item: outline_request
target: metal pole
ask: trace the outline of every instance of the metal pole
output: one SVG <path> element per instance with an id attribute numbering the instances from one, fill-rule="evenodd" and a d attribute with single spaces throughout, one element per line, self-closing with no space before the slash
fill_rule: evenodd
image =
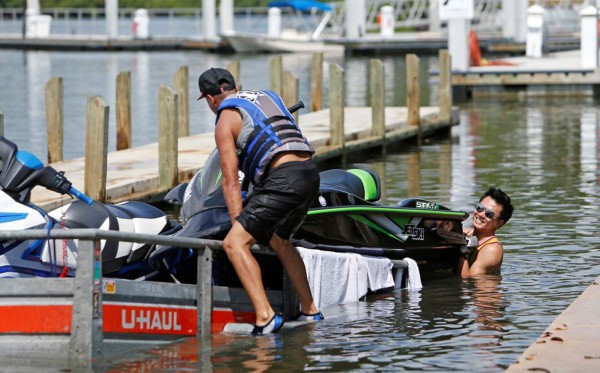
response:
<path id="1" fill-rule="evenodd" d="M 202 17 L 204 28 L 204 40 L 216 40 L 216 21 L 215 23 L 216 11 L 215 0 L 202 0 Z"/>
<path id="2" fill-rule="evenodd" d="M 105 0 L 105 11 L 106 31 L 108 39 L 113 39 L 117 38 L 118 34 L 118 10 L 119 6 L 118 4 L 118 0 Z"/>
<path id="3" fill-rule="evenodd" d="M 102 292 L 101 285 L 102 265 L 100 245 L 100 240 L 87 240 L 79 242 L 78 253 L 78 267 L 75 279 L 75 290 L 73 298 L 71 335 L 69 343 L 69 354 L 71 359 L 79 362 L 84 365 L 91 365 L 93 359 L 102 356 L 103 333 L 102 328 Z"/>
<path id="4" fill-rule="evenodd" d="M 213 300 L 212 277 L 212 250 L 207 246 L 202 251 L 201 256 L 199 252 L 198 259 L 197 300 L 197 305 L 198 309 L 197 313 L 198 317 L 198 325 L 200 329 L 198 335 L 204 340 L 209 339 L 212 332 L 212 318 Z"/>
<path id="5" fill-rule="evenodd" d="M 27 9 L 27 0 L 24 0 L 23 2 L 22 15 L 22 39 L 25 39 L 26 37 L 26 25 L 27 17 L 26 13 Z"/>

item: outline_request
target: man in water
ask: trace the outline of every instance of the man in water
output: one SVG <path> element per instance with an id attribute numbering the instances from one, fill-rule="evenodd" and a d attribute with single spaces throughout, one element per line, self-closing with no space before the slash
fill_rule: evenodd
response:
<path id="1" fill-rule="evenodd" d="M 301 257 L 289 240 L 304 220 L 309 206 L 318 194 L 319 180 L 318 168 L 312 159 L 313 149 L 303 135 L 280 97 L 272 91 L 238 91 L 233 76 L 226 69 L 212 68 L 203 73 L 199 78 L 200 99 L 205 99 L 208 106 L 216 115 L 215 141 L 220 154 L 220 163 L 223 175 L 222 187 L 232 226 L 224 241 L 224 249 L 251 301 L 256 313 L 256 322 L 252 335 L 278 332 L 284 323 L 283 316 L 275 313 L 268 301 L 263 285 L 260 268 L 250 249 L 254 242 L 271 246 L 284 266 L 299 297 L 302 309 L 300 320 L 321 320 L 324 316 L 316 309 L 307 278 L 306 269 Z M 247 181 L 243 184 L 253 183 L 252 193 L 243 201 L 238 174 L 238 170 L 243 172 Z"/>
<path id="2" fill-rule="evenodd" d="M 478 275 L 495 274 L 500 274 L 503 257 L 503 246 L 495 235 L 497 229 L 503 226 L 511 217 L 514 209 L 509 196 L 500 189 L 492 186 L 480 199 L 474 211 L 472 221 L 473 227 L 464 230 L 470 242 L 467 249 L 459 259 L 458 268 L 459 272 L 462 277 L 470 277 Z"/>

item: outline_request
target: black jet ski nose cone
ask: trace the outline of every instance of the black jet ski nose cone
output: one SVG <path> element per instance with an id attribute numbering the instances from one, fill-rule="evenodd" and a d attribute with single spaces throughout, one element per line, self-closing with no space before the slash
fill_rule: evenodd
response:
<path id="1" fill-rule="evenodd" d="M 231 227 L 231 223 L 226 208 L 212 208 L 204 211 L 195 215 L 188 219 L 183 228 L 175 233 L 172 237 L 198 238 L 205 239 L 213 239 L 222 240 L 225 236 Z M 154 252 L 149 255 L 148 262 L 155 268 L 165 270 L 165 263 L 170 263 L 174 260 L 173 258 L 180 256 L 182 250 L 187 248 L 159 245 Z"/>
<path id="2" fill-rule="evenodd" d="M 223 239 L 231 227 L 231 223 L 228 212 L 226 207 L 216 207 L 207 209 L 193 216 L 187 220 L 182 230 L 181 230 L 175 235 L 179 237 L 213 239 Z"/>

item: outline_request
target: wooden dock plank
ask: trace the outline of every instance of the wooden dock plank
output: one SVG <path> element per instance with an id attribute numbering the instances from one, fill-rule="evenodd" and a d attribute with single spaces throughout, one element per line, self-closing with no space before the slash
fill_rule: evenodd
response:
<path id="1" fill-rule="evenodd" d="M 202 50 L 212 52 L 230 53 L 233 51 L 229 44 L 223 41 L 218 40 L 214 41 L 190 38 L 170 37 L 157 37 L 146 39 L 135 39 L 123 36 L 109 39 L 106 35 L 60 35 L 56 34 L 46 38 L 22 38 L 21 34 L 0 34 L 0 48 L 5 48 L 39 50 L 66 50 L 105 51 L 126 50 L 130 51 L 145 50 Z"/>
<path id="2" fill-rule="evenodd" d="M 471 67 L 466 71 L 452 71 L 452 85 L 457 86 L 470 86 L 474 87 L 487 86 L 549 86 L 586 86 L 591 87 L 600 85 L 600 70 L 581 67 L 581 58 L 579 50 L 553 53 L 539 58 L 517 57 L 502 59 L 503 63 L 508 63 L 512 65 L 491 65 Z"/>
<path id="3" fill-rule="evenodd" d="M 499 65 L 473 66 L 469 68 L 469 72 L 503 71 L 519 72 L 542 71 L 593 71 L 593 69 L 581 68 L 581 56 L 579 50 L 569 50 L 571 51 L 554 52 L 538 58 L 523 56 L 504 58 L 500 60 L 511 63 L 511 65 Z"/>
<path id="4" fill-rule="evenodd" d="M 531 85 L 535 84 L 544 85 L 578 85 L 580 84 L 591 85 L 600 83 L 600 74 L 595 72 L 581 72 L 577 71 L 553 72 L 520 72 L 516 71 L 512 72 L 489 71 L 484 73 L 478 73 L 474 72 L 462 74 L 455 74 L 452 79 L 453 85 Z"/>
<path id="5" fill-rule="evenodd" d="M 109 152 L 107 159 L 107 172 L 106 201 L 112 203 L 128 200 L 141 199 L 151 199 L 150 196 L 159 196 L 169 189 L 161 189 L 159 185 L 158 160 L 158 144 L 154 143 L 119 151 Z M 213 132 L 208 132 L 178 139 L 178 165 L 180 181 L 187 181 L 202 167 L 215 146 Z M 367 107 L 344 108 L 346 151 L 358 150 L 381 145 L 383 139 L 371 137 L 371 109 Z M 329 109 L 300 115 L 299 124 L 303 132 L 316 149 L 317 159 L 321 160 L 341 155 L 342 148 L 329 146 L 330 137 L 329 126 Z M 415 137 L 418 132 L 416 128 L 409 128 L 406 123 L 408 113 L 406 107 L 389 107 L 385 109 L 386 137 L 387 141 L 397 141 Z M 63 172 L 77 189 L 83 190 L 84 170 L 84 157 L 50 164 L 56 169 Z M 32 191 L 31 202 L 49 211 L 69 202 L 69 198 L 39 187 Z M 420 112 L 422 123 L 422 134 L 458 123 L 456 114 L 452 123 L 443 123 L 438 120 L 439 107 L 421 107 Z"/>

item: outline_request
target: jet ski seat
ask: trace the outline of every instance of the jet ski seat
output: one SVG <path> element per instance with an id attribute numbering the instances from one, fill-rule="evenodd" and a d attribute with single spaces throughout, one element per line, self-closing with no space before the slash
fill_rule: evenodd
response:
<path id="1" fill-rule="evenodd" d="M 332 169 L 320 172 L 321 181 L 319 191 L 324 192 L 331 191 L 349 193 L 367 201 L 375 201 L 379 200 L 381 196 L 380 179 L 378 174 L 374 170 L 366 169 L 351 169 L 347 170 L 339 169 Z"/>
<path id="2" fill-rule="evenodd" d="M 171 223 L 164 212 L 153 206 L 134 201 L 125 202 L 117 205 L 106 205 L 96 202 L 89 206 L 81 201 L 76 201 L 52 211 L 48 214 L 58 222 L 63 220 L 66 228 L 70 229 L 87 228 L 136 233 L 158 234 L 171 228 Z M 153 246 L 149 244 L 110 240 L 102 240 L 102 270 L 104 275 L 118 272 L 125 264 L 143 259 Z"/>

